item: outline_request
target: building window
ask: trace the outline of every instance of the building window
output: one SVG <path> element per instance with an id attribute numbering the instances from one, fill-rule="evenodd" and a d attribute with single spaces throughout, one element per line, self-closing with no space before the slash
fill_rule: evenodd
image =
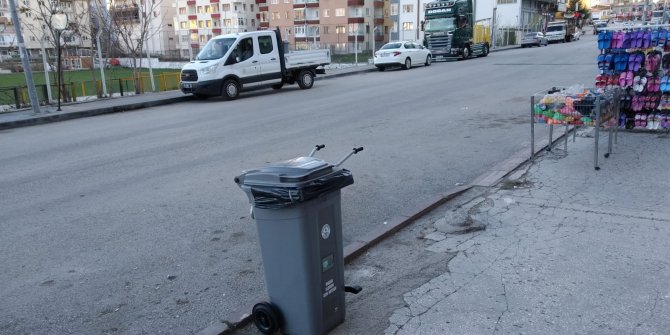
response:
<path id="1" fill-rule="evenodd" d="M 198 22 L 198 28 L 204 28 L 204 21 L 200 20 Z"/>
<path id="2" fill-rule="evenodd" d="M 188 26 L 186 21 L 181 21 L 180 24 L 180 29 L 187 29 Z"/>
<path id="3" fill-rule="evenodd" d="M 278 4 L 278 0 L 271 0 L 270 3 L 273 4 Z"/>
<path id="4" fill-rule="evenodd" d="M 212 4 L 211 7 L 212 13 L 217 13 L 219 12 L 219 8 L 218 4 Z"/>
<path id="5" fill-rule="evenodd" d="M 304 9 L 294 9 L 294 20 L 296 21 L 300 21 L 305 19 L 305 13 Z"/>
<path id="6" fill-rule="evenodd" d="M 213 20 L 213 27 L 215 27 L 215 28 L 220 26 L 219 20 Z"/>
<path id="7" fill-rule="evenodd" d="M 324 9 L 324 11 L 323 16 L 326 17 L 330 17 L 330 9 Z"/>
<path id="8" fill-rule="evenodd" d="M 343 8 L 337 8 L 335 11 L 335 15 L 336 17 L 340 17 L 345 16 L 345 9 Z"/>
<path id="9" fill-rule="evenodd" d="M 336 32 L 338 35 L 341 34 L 345 34 L 346 32 L 346 27 L 344 26 L 336 26 Z"/>
<path id="10" fill-rule="evenodd" d="M 290 11 L 286 11 L 285 16 L 286 20 L 290 20 Z"/>
<path id="11" fill-rule="evenodd" d="M 197 21 L 195 20 L 190 20 L 189 23 L 189 29 L 197 29 Z"/>
<path id="12" fill-rule="evenodd" d="M 188 8 L 188 14 L 191 15 L 195 14 L 195 7 L 191 6 L 189 7 Z"/>
<path id="13" fill-rule="evenodd" d="M 210 5 L 205 5 L 204 8 L 205 13 L 211 13 L 211 9 Z"/>
<path id="14" fill-rule="evenodd" d="M 187 11 L 186 7 L 180 7 L 179 10 L 179 14 L 181 15 L 185 15 Z"/>
<path id="15" fill-rule="evenodd" d="M 295 26 L 294 28 L 296 36 L 297 35 L 305 35 L 305 27 L 303 26 Z"/>
<path id="16" fill-rule="evenodd" d="M 271 17 L 272 20 L 279 20 L 280 18 L 280 16 L 278 12 L 272 12 Z"/>
<path id="17" fill-rule="evenodd" d="M 222 7 L 222 11 L 230 11 L 230 4 L 223 4 Z"/>
<path id="18" fill-rule="evenodd" d="M 245 19 L 243 18 L 238 18 L 238 25 L 240 26 L 244 26 L 245 24 Z"/>
<path id="19" fill-rule="evenodd" d="M 208 28 L 211 28 L 212 27 L 212 23 L 211 20 L 206 20 L 205 22 L 205 26 Z"/>
<path id="20" fill-rule="evenodd" d="M 250 11 L 253 12 L 254 10 L 254 4 L 251 4 L 250 7 Z"/>
<path id="21" fill-rule="evenodd" d="M 254 27 L 256 26 L 256 22 L 255 19 L 251 19 L 251 26 Z"/>
<path id="22" fill-rule="evenodd" d="M 413 4 L 407 4 L 403 5 L 403 13 L 412 13 L 413 11 Z"/>
<path id="23" fill-rule="evenodd" d="M 224 19 L 224 25 L 225 27 L 229 27 L 232 26 L 232 20 L 230 19 Z"/>
<path id="24" fill-rule="evenodd" d="M 414 22 L 403 22 L 403 30 L 405 31 L 409 31 L 414 30 L 413 23 Z"/>
<path id="25" fill-rule="evenodd" d="M 192 33 L 191 36 L 191 42 L 197 42 L 198 40 L 198 34 L 196 33 Z"/>
<path id="26" fill-rule="evenodd" d="M 328 26 L 324 26 L 322 27 L 324 36 L 325 34 L 329 34 L 329 28 Z"/>
<path id="27" fill-rule="evenodd" d="M 199 38 L 199 42 L 203 43 L 206 42 L 208 41 L 206 40 L 208 40 L 206 35 L 200 35 Z"/>
<path id="28" fill-rule="evenodd" d="M 370 17 L 370 8 L 365 7 L 367 8 L 365 8 L 366 16 L 366 17 Z"/>
<path id="29" fill-rule="evenodd" d="M 203 7 L 201 6 L 197 6 L 197 13 L 203 13 Z"/>

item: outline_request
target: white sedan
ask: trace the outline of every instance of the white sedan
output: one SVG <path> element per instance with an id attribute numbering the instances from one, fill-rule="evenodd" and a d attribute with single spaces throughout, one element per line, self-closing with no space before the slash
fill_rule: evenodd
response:
<path id="1" fill-rule="evenodd" d="M 377 51 L 374 55 L 374 64 L 380 71 L 384 71 L 387 68 L 400 66 L 404 69 L 408 69 L 417 64 L 423 64 L 428 67 L 432 61 L 432 56 L 429 50 L 417 43 L 409 41 L 400 41 L 398 42 L 391 42 L 386 44 Z"/>

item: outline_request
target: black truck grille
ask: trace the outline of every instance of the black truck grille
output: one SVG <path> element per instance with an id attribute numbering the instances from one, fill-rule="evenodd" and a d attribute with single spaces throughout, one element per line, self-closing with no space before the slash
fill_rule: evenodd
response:
<path id="1" fill-rule="evenodd" d="M 449 35 L 445 35 L 443 36 L 429 36 L 428 39 L 428 47 L 430 50 L 439 49 L 447 49 L 447 50 L 451 49 L 451 36 Z"/>
<path id="2" fill-rule="evenodd" d="M 183 70 L 181 73 L 181 81 L 184 82 L 190 82 L 197 81 L 198 79 L 197 71 L 195 70 Z"/>

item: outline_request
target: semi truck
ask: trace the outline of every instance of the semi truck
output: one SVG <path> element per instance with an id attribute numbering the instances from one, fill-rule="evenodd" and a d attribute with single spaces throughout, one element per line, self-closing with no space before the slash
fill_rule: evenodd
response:
<path id="1" fill-rule="evenodd" d="M 490 46 L 488 38 L 489 34 L 475 34 L 475 29 L 473 13 L 473 0 L 439 0 L 425 4 L 425 20 L 422 26 L 424 33 L 424 39 L 423 43 L 431 52 L 433 60 L 444 60 L 456 58 L 463 59 L 467 59 L 473 56 L 480 56 L 484 57 L 489 54 Z"/>
<path id="2" fill-rule="evenodd" d="M 194 60 L 184 65 L 181 71 L 180 90 L 186 94 L 192 94 L 198 98 L 205 98 L 215 96 L 221 96 L 228 101 L 238 98 L 240 91 L 265 88 L 281 89 L 284 84 L 298 84 L 301 89 L 310 89 L 313 85 L 316 74 L 325 74 L 324 66 L 330 63 L 331 59 L 330 50 L 325 49 L 285 52 L 283 41 L 279 29 L 221 35 L 210 39 Z"/>

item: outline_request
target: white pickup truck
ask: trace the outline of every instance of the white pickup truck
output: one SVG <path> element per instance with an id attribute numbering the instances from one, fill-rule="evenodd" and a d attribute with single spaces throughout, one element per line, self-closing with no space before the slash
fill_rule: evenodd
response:
<path id="1" fill-rule="evenodd" d="M 307 89 L 312 88 L 316 74 L 325 74 L 323 66 L 329 64 L 331 60 L 330 50 L 325 49 L 302 51 L 285 53 L 279 29 L 222 35 L 212 38 L 198 54 L 195 60 L 182 67 L 180 88 L 183 93 L 192 94 L 196 97 L 203 98 L 214 96 L 221 96 L 228 100 L 237 99 L 241 90 L 246 90 L 270 87 L 274 89 L 279 89 L 285 84 L 293 84 L 297 82 L 301 89 Z"/>

